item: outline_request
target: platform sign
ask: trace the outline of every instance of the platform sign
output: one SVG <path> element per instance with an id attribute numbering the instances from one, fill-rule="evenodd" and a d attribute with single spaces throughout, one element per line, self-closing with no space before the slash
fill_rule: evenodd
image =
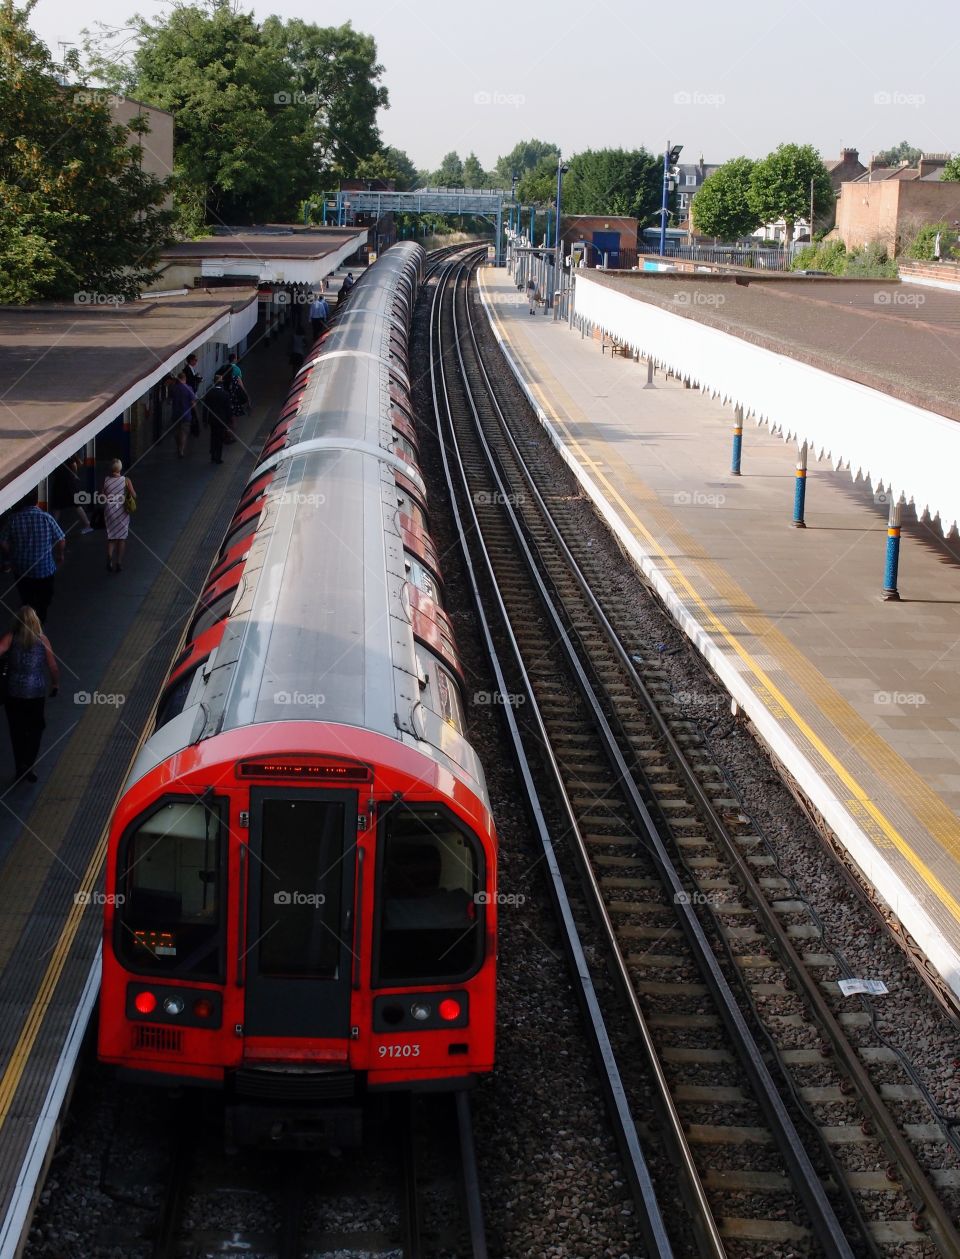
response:
<path id="1" fill-rule="evenodd" d="M 487 252 L 487 261 L 494 261 L 496 256 L 496 251 L 494 245 L 488 245 Z"/>
<path id="2" fill-rule="evenodd" d="M 372 264 L 376 261 L 378 256 L 376 252 L 372 251 L 368 253 L 368 264 Z"/>

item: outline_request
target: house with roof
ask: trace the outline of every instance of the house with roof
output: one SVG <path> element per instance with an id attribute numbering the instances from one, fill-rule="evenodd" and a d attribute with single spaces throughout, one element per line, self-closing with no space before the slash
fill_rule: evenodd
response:
<path id="1" fill-rule="evenodd" d="M 693 196 L 710 174 L 719 169 L 719 164 L 706 164 L 702 153 L 697 163 L 680 163 L 677 168 L 678 172 L 676 194 L 675 227 L 687 232 L 691 231 L 690 208 Z"/>
<path id="2" fill-rule="evenodd" d="M 882 166 L 872 158 L 866 171 L 855 179 L 841 184 L 837 207 L 836 233 L 849 251 L 876 241 L 881 242 L 892 257 L 909 243 L 924 224 L 944 221 L 960 228 L 960 181 L 942 181 L 943 168 L 951 155 L 944 153 L 924 153 L 915 165 L 905 162 L 893 167 Z"/>

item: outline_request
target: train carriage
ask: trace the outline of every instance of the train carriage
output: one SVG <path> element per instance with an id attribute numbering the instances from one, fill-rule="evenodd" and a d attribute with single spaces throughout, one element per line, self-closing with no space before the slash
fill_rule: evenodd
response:
<path id="1" fill-rule="evenodd" d="M 481 765 L 465 733 L 461 668 L 433 541 L 410 396 L 406 343 L 424 261 L 421 247 L 407 243 L 390 249 L 358 282 L 345 309 L 301 369 L 238 506 L 157 707 L 155 728 L 136 759 L 110 829 L 99 1049 L 102 1060 L 157 1082 L 219 1085 L 233 1100 L 238 1130 L 249 1139 L 357 1140 L 358 1100 L 366 1090 L 464 1087 L 493 1066 L 496 902 L 496 838 Z"/>

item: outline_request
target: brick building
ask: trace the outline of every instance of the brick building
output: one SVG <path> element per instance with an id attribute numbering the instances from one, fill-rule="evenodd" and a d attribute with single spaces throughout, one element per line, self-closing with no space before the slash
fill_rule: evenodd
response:
<path id="1" fill-rule="evenodd" d="M 823 164 L 827 170 L 835 193 L 837 193 L 842 183 L 854 180 L 867 172 L 868 168 L 860 161 L 858 149 L 845 147 L 841 151 L 841 158 L 825 160 Z"/>
<path id="2" fill-rule="evenodd" d="M 575 247 L 581 242 L 588 242 L 594 248 L 585 248 L 585 265 L 592 268 L 602 261 L 604 252 L 608 257 L 608 265 L 613 268 L 631 267 L 636 264 L 637 252 L 638 221 L 629 216 L 593 215 L 563 215 L 562 220 L 562 238 L 565 253 L 579 252 Z"/>
<path id="3" fill-rule="evenodd" d="M 848 249 L 864 246 L 873 241 L 881 241 L 892 256 L 904 247 L 924 224 L 943 220 L 952 225 L 960 221 L 960 182 L 940 181 L 938 172 L 933 179 L 915 174 L 913 178 L 880 177 L 869 180 L 865 178 L 842 184 L 837 205 L 837 234 Z"/>

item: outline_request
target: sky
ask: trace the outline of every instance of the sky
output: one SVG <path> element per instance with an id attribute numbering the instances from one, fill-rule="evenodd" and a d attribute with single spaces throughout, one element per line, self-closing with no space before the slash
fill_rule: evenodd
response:
<path id="1" fill-rule="evenodd" d="M 823 158 L 839 157 L 842 146 L 858 148 L 862 159 L 905 138 L 928 153 L 960 150 L 960 28 L 954 4 L 932 0 L 912 12 L 887 0 L 769 0 L 754 11 L 694 0 L 670 6 L 611 0 L 529 0 L 525 3 L 459 6 L 444 0 L 324 0 L 275 0 L 272 5 L 242 4 L 261 20 L 273 12 L 330 26 L 347 21 L 375 37 L 391 104 L 379 119 L 384 142 L 405 150 L 419 168 L 435 169 L 447 151 L 475 152 L 487 169 L 520 139 L 537 138 L 558 144 L 566 156 L 588 147 L 642 147 L 659 152 L 669 143 L 684 145 L 681 161 L 721 162 L 739 154 L 759 157 L 783 141 L 815 144 Z M 39 0 L 30 21 L 58 59 L 58 41 L 81 42 L 81 30 L 96 18 L 122 27 L 134 11 L 154 19 L 169 10 L 169 0 L 101 0 L 89 10 L 71 0 Z"/>

